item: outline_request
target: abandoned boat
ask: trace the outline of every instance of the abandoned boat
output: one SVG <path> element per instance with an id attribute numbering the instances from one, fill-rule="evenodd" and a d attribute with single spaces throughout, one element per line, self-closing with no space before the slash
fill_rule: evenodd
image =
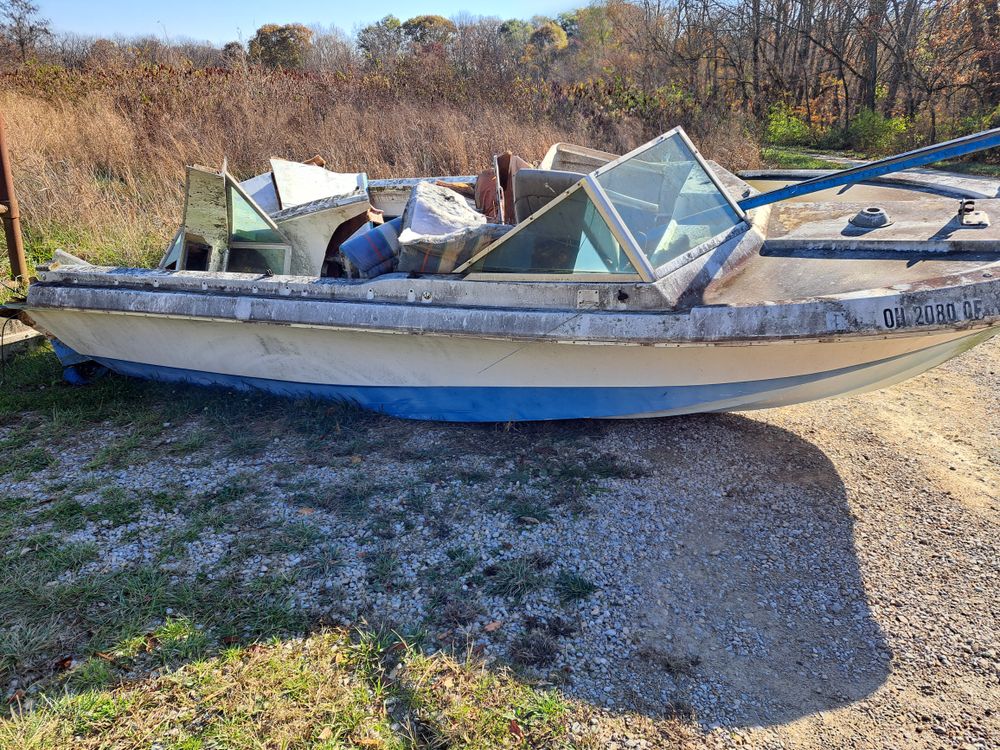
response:
<path id="1" fill-rule="evenodd" d="M 761 173 L 739 177 L 703 159 L 682 130 L 676 129 L 621 157 L 569 144 L 556 144 L 536 168 L 507 153 L 477 177 L 368 180 L 365 174 L 337 174 L 319 163 L 272 160 L 271 171 L 240 183 L 226 169 L 188 168 L 183 224 L 156 269 L 96 267 L 65 254 L 40 269 L 18 314 L 50 336 L 71 377 L 88 361 L 128 376 L 345 400 L 391 415 L 426 420 L 489 421 L 641 417 L 772 407 L 880 388 L 920 374 L 996 334 L 1000 325 L 1000 182 L 925 173 L 885 174 L 957 153 L 952 142 L 835 174 Z M 991 130 L 972 145 L 980 149 L 1000 143 L 1000 132 Z"/>

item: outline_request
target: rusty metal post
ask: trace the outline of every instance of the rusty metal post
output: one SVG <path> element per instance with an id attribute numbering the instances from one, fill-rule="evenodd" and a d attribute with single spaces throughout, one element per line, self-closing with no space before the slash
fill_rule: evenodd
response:
<path id="1" fill-rule="evenodd" d="M 19 210 L 13 183 L 12 167 L 7 146 L 5 120 L 0 112 L 0 220 L 2 220 L 11 269 L 12 276 L 23 284 L 28 284 L 28 271 L 20 228 Z"/>

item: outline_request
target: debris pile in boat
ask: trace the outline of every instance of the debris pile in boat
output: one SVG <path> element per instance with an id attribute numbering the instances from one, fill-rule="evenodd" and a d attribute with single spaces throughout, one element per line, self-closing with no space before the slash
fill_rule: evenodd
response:
<path id="1" fill-rule="evenodd" d="M 188 167 L 184 221 L 159 266 L 163 269 L 367 279 L 390 273 L 451 273 L 581 180 L 585 174 L 613 159 L 614 155 L 568 144 L 555 144 L 537 167 L 509 151 L 492 157 L 492 167 L 472 176 L 419 178 L 369 181 L 366 173 L 341 173 L 330 170 L 318 155 L 302 163 L 272 157 L 269 171 L 240 182 L 227 171 L 197 166 Z"/>

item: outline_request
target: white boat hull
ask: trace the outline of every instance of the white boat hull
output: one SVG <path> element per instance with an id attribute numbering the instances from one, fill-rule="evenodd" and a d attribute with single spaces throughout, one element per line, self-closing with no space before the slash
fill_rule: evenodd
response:
<path id="1" fill-rule="evenodd" d="M 290 396 L 347 400 L 377 411 L 406 418 L 454 421 L 499 421 L 666 416 L 698 412 L 767 408 L 875 389 L 904 380 L 937 365 L 992 336 L 999 328 L 847 336 L 825 340 L 759 341 L 736 344 L 707 343 L 646 345 L 567 341 L 513 341 L 484 337 L 355 330 L 331 327 L 198 319 L 145 314 L 48 308 L 31 311 L 36 321 L 72 350 L 121 374 L 160 380 L 259 390 Z"/>

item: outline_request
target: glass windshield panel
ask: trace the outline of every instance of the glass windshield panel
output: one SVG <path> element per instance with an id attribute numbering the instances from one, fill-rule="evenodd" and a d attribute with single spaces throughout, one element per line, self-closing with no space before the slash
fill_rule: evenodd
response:
<path id="1" fill-rule="evenodd" d="M 228 190 L 232 216 L 231 241 L 240 241 L 274 243 L 281 243 L 285 242 L 284 238 L 269 225 L 253 206 L 249 203 L 230 185 Z"/>
<path id="2" fill-rule="evenodd" d="M 595 177 L 654 268 L 661 266 L 692 248 L 726 231 L 740 222 L 740 217 L 695 157 L 694 153 L 679 134 L 674 134 L 652 147 L 623 161 Z"/>
<path id="3" fill-rule="evenodd" d="M 574 192 L 530 222 L 527 226 L 506 238 L 487 255 L 471 266 L 470 272 L 556 274 L 595 273 L 634 274 L 636 271 L 585 191 L 577 187 Z"/>
<path id="4" fill-rule="evenodd" d="M 160 268 L 168 268 L 172 266 L 176 269 L 176 265 L 179 261 L 181 256 L 184 242 L 184 233 L 182 229 L 176 234 L 163 259 L 160 264 Z"/>

